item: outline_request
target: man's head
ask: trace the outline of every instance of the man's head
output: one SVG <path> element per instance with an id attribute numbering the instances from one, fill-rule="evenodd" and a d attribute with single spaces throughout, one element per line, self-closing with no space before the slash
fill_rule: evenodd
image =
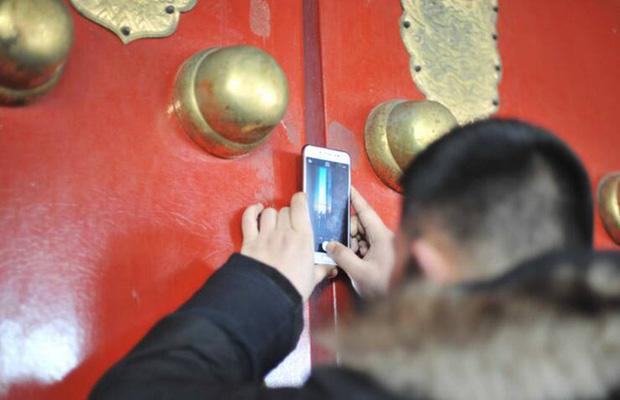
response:
<path id="1" fill-rule="evenodd" d="M 418 156 L 406 170 L 402 180 L 404 194 L 402 219 L 397 239 L 397 268 L 411 262 L 432 278 L 445 282 L 481 278 L 502 272 L 522 261 L 546 252 L 558 249 L 591 246 L 593 230 L 593 213 L 589 179 L 585 170 L 575 154 L 557 138 L 540 128 L 518 121 L 492 119 L 457 128 L 434 143 Z"/>

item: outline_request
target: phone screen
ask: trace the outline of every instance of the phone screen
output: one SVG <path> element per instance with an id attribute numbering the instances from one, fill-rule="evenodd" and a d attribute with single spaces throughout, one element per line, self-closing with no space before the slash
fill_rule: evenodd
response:
<path id="1" fill-rule="evenodd" d="M 341 163 L 314 158 L 306 157 L 306 184 L 311 220 L 314 233 L 315 252 L 326 253 L 321 244 L 326 241 L 339 241 L 348 247 L 349 181 L 349 164 Z"/>

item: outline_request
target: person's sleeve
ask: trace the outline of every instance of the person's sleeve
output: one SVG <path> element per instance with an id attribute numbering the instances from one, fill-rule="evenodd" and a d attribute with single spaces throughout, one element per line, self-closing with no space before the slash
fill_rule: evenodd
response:
<path id="1" fill-rule="evenodd" d="M 234 254 L 225 265 L 218 269 L 195 295 L 175 312 L 158 322 L 134 349 L 103 376 L 91 393 L 90 399 L 195 398 L 222 398 L 222 393 L 238 394 L 240 398 L 254 398 L 253 393 L 264 392 L 261 379 L 295 347 L 303 326 L 301 296 L 287 279 L 273 268 L 240 254 Z"/>

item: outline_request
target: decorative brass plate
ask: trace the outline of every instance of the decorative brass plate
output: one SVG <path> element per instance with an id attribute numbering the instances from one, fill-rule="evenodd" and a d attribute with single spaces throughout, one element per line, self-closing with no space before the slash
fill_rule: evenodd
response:
<path id="1" fill-rule="evenodd" d="M 400 0 L 404 10 L 401 19 L 401 37 L 410 56 L 410 70 L 414 81 L 419 89 L 428 99 L 442 103 L 452 112 L 460 124 L 466 123 L 489 116 L 498 110 L 499 102 L 497 86 L 501 78 L 501 62 L 497 47 L 496 21 L 498 9 L 497 0 Z"/>
<path id="2" fill-rule="evenodd" d="M 620 171 L 606 175 L 601 181 L 598 188 L 598 208 L 604 226 L 611 238 L 620 246 Z"/>
<path id="3" fill-rule="evenodd" d="M 180 16 L 180 12 L 185 12 L 191 10 L 198 0 L 71 0 L 72 4 L 82 15 L 112 31 L 126 44 L 136 39 L 164 37 L 168 36 L 175 32 Z"/>

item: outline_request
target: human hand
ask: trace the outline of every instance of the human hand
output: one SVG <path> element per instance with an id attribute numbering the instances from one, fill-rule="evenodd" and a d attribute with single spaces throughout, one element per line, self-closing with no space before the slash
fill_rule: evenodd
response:
<path id="1" fill-rule="evenodd" d="M 357 292 L 363 297 L 371 297 L 385 294 L 388 290 L 391 276 L 394 267 L 395 257 L 393 242 L 394 234 L 385 225 L 380 218 L 355 188 L 351 188 L 351 200 L 356 213 L 351 219 L 351 249 L 336 241 L 330 242 L 327 246 L 327 252 L 330 256 L 349 276 Z"/>
<path id="2" fill-rule="evenodd" d="M 304 300 L 308 299 L 316 285 L 331 273 L 335 267 L 324 265 L 315 266 L 313 260 L 314 248 L 314 240 L 307 202 L 306 194 L 299 192 L 292 197 L 290 207 L 284 207 L 278 212 L 272 208 L 263 209 L 261 204 L 252 205 L 245 210 L 242 219 L 243 240 L 241 254 L 255 259 L 276 269 L 289 280 L 298 291 Z"/>

